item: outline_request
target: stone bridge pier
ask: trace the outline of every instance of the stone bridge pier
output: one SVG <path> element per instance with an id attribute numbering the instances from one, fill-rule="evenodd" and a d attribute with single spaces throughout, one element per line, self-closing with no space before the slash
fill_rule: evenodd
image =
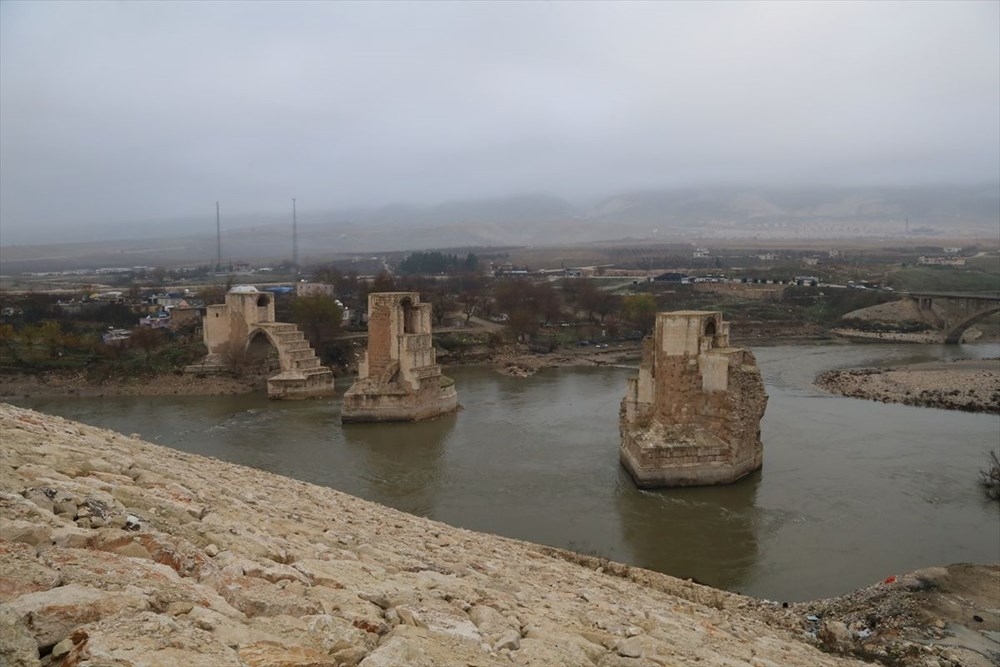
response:
<path id="1" fill-rule="evenodd" d="M 275 322 L 273 295 L 258 291 L 254 286 L 235 286 L 227 293 L 225 304 L 208 306 L 203 321 L 203 340 L 210 353 L 203 367 L 223 368 L 230 362 L 235 361 L 258 366 L 263 370 L 277 373 L 267 378 L 268 398 L 299 398 L 333 395 L 333 371 L 323 366 L 301 331 L 294 324 Z"/>
<path id="2" fill-rule="evenodd" d="M 941 330 L 945 343 L 959 343 L 965 331 L 975 323 L 992 315 L 1000 312 L 1000 296 L 951 293 L 908 293 L 903 297 L 916 302 L 921 313 L 926 321 Z"/>
<path id="3" fill-rule="evenodd" d="M 640 488 L 721 484 L 733 482 L 761 468 L 763 459 L 760 425 L 767 403 L 767 394 L 753 354 L 748 350 L 729 346 L 729 325 L 718 311 L 678 311 L 657 313 L 653 335 L 644 341 L 642 360 L 637 377 L 629 378 L 626 393 L 620 405 L 620 461 Z"/>
<path id="4" fill-rule="evenodd" d="M 453 380 L 441 374 L 432 342 L 431 304 L 420 302 L 419 292 L 382 292 L 369 294 L 368 347 L 359 363 L 357 380 L 343 397 L 341 422 L 415 421 L 433 418 L 454 411 L 459 407 Z"/>

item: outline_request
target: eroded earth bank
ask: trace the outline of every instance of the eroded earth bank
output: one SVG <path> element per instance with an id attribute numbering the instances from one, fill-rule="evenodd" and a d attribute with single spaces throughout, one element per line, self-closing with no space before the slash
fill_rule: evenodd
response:
<path id="1" fill-rule="evenodd" d="M 689 665 L 815 666 L 881 663 L 889 665 L 990 665 L 1000 648 L 1000 566 L 954 566 L 923 570 L 832 600 L 789 605 L 752 599 L 636 568 L 536 545 L 453 528 L 310 484 L 149 444 L 138 439 L 8 405 L 0 405 L 0 665 L 270 666 L 523 665 L 587 667 Z"/>

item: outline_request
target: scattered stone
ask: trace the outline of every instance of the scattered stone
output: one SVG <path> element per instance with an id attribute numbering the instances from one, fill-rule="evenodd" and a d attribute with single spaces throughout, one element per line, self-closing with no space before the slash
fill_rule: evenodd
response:
<path id="1" fill-rule="evenodd" d="M 38 646 L 24 619 L 5 604 L 0 606 L 0 664 L 12 667 L 40 667 Z"/>
<path id="2" fill-rule="evenodd" d="M 848 650 L 852 643 L 851 633 L 843 622 L 835 620 L 824 621 L 817 634 L 820 641 L 830 650 L 844 652 Z"/>
<path id="3" fill-rule="evenodd" d="M 521 637 L 519 633 L 515 631 L 508 631 L 498 639 L 494 646 L 495 650 L 507 649 L 513 651 L 519 650 L 521 643 Z"/>
<path id="4" fill-rule="evenodd" d="M 631 637 L 617 642 L 615 649 L 616 652 L 619 656 L 629 658 L 640 658 L 643 654 L 642 646 L 638 637 Z"/>
<path id="5" fill-rule="evenodd" d="M 53 658 L 60 659 L 69 653 L 74 647 L 74 643 L 71 638 L 67 638 L 56 644 L 52 649 L 51 654 Z"/>

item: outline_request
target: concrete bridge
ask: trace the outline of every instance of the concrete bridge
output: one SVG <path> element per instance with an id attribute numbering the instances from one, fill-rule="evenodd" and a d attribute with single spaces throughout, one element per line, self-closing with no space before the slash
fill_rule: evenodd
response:
<path id="1" fill-rule="evenodd" d="M 932 292 L 899 292 L 900 296 L 916 302 L 921 313 L 927 322 L 934 325 L 944 333 L 944 343 L 957 343 L 961 341 L 962 334 L 973 324 L 989 316 L 1000 312 L 1000 294 L 990 294 Z"/>

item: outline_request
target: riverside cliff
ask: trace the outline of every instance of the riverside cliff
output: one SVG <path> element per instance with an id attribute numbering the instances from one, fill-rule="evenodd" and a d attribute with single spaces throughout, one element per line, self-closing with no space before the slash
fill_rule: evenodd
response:
<path id="1" fill-rule="evenodd" d="M 849 665 L 866 663 L 838 652 L 905 665 L 983 664 L 984 649 L 939 648 L 901 642 L 911 630 L 892 625 L 896 616 L 916 625 L 928 607 L 918 595 L 962 575 L 972 591 L 997 591 L 1000 575 L 995 567 L 936 568 L 893 585 L 880 584 L 850 599 L 784 607 L 639 569 L 533 544 L 466 531 L 399 512 L 322 487 L 149 444 L 138 439 L 4 404 L 0 408 L 0 664 L 19 666 L 153 665 L 285 667 L 500 665 L 599 667 L 674 665 Z M 979 599 L 965 590 L 953 612 L 970 619 Z M 875 616 L 880 625 L 861 632 L 851 621 Z M 1000 612 L 988 610 L 984 627 L 994 631 Z M 952 621 L 939 619 L 942 636 Z"/>

